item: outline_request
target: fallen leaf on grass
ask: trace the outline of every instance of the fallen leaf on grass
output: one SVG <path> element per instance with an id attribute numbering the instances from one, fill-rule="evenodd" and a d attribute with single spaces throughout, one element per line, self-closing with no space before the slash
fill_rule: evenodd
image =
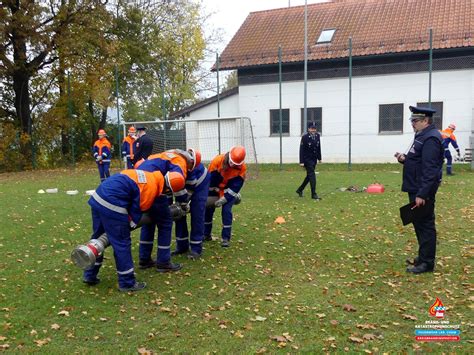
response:
<path id="1" fill-rule="evenodd" d="M 362 338 L 365 340 L 373 340 L 377 338 L 374 334 L 366 333 L 368 334 L 364 334 Z"/>
<path id="2" fill-rule="evenodd" d="M 417 320 L 417 317 L 415 316 L 410 315 L 406 314 L 404 314 L 402 315 L 404 319 L 415 320 Z"/>
<path id="3" fill-rule="evenodd" d="M 6 343 L 7 344 L 4 344 L 0 345 L 0 349 L 5 350 L 9 349 L 10 345 Z"/>
<path id="4" fill-rule="evenodd" d="M 286 223 L 286 220 L 282 217 L 280 216 L 276 218 L 274 222 L 274 223 L 278 224 L 282 224 Z"/>
<path id="5" fill-rule="evenodd" d="M 257 321 L 262 322 L 268 319 L 265 317 L 260 316 L 256 316 L 253 320 L 252 318 L 251 321 Z"/>
<path id="6" fill-rule="evenodd" d="M 63 311 L 58 312 L 58 315 L 63 315 L 67 317 L 69 317 L 69 311 L 65 310 L 61 310 Z"/>
<path id="7" fill-rule="evenodd" d="M 145 348 L 138 348 L 137 350 L 139 354 L 146 355 L 152 355 L 153 353 L 152 351 Z"/>
<path id="8" fill-rule="evenodd" d="M 372 324 L 356 324 L 356 327 L 360 329 L 376 329 L 376 327 Z"/>
<path id="9" fill-rule="evenodd" d="M 59 325 L 55 323 L 56 324 L 52 324 L 51 326 L 51 329 L 56 330 L 60 329 L 60 326 Z"/>
<path id="10" fill-rule="evenodd" d="M 331 325 L 335 326 L 339 324 L 340 323 L 336 320 L 331 320 L 330 323 Z"/>
<path id="11" fill-rule="evenodd" d="M 350 340 L 355 343 L 359 343 L 359 344 L 364 342 L 364 340 L 360 338 L 354 336 L 350 336 L 349 339 Z"/>
<path id="12" fill-rule="evenodd" d="M 41 347 L 49 343 L 52 340 L 49 338 L 44 338 L 46 339 L 42 339 L 34 340 L 34 342 L 38 345 L 36 346 Z"/>
<path id="13" fill-rule="evenodd" d="M 345 304 L 343 307 L 344 312 L 345 311 L 352 312 L 356 312 L 356 308 L 349 304 Z"/>
<path id="14" fill-rule="evenodd" d="M 104 322 L 107 321 L 108 321 L 108 319 L 104 317 L 100 317 L 102 318 L 99 318 L 99 320 Z"/>

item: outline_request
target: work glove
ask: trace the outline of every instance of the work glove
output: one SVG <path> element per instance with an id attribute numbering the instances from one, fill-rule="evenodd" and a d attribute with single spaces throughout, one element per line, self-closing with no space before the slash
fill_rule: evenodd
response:
<path id="1" fill-rule="evenodd" d="M 103 157 L 102 159 L 102 156 L 98 155 L 100 156 L 97 156 L 96 161 L 102 161 Z"/>
<path id="2" fill-rule="evenodd" d="M 215 207 L 220 207 L 226 203 L 227 203 L 227 201 L 225 197 L 221 197 L 223 198 L 219 198 L 214 204 Z"/>

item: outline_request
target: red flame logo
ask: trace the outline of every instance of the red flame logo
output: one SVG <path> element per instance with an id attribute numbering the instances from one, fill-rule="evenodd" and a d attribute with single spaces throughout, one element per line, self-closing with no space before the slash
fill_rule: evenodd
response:
<path id="1" fill-rule="evenodd" d="M 429 310 L 429 314 L 438 318 L 440 318 L 444 317 L 444 314 L 445 308 L 443 304 L 439 298 L 436 298 L 435 302 L 433 304 L 430 308 Z"/>

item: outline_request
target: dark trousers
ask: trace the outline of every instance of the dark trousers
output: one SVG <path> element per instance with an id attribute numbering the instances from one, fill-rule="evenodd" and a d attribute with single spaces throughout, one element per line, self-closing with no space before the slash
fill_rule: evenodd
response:
<path id="1" fill-rule="evenodd" d="M 449 149 L 448 149 L 444 151 L 444 157 L 446 158 L 447 162 L 446 168 L 446 172 L 448 175 L 452 174 L 452 157 L 451 153 Z"/>
<path id="2" fill-rule="evenodd" d="M 306 170 L 306 176 L 301 185 L 298 189 L 298 191 L 302 192 L 305 188 L 309 181 L 310 185 L 312 195 L 316 193 L 316 175 L 315 173 L 316 163 L 310 162 L 309 163 L 305 163 L 304 166 Z"/>
<path id="3" fill-rule="evenodd" d="M 92 215 L 93 233 L 91 239 L 96 239 L 104 233 L 106 233 L 113 250 L 119 286 L 125 288 L 135 285 L 134 265 L 131 250 L 131 244 L 130 227 L 128 223 L 121 220 L 115 220 L 105 216 L 98 210 L 91 208 Z M 84 280 L 95 280 L 101 267 L 103 259 L 103 254 L 96 259 L 94 267 L 84 271 Z"/>
<path id="4" fill-rule="evenodd" d="M 169 206 L 172 201 L 165 195 L 160 195 L 154 202 L 151 210 L 152 216 L 156 223 L 145 225 L 141 228 L 139 247 L 139 260 L 149 260 L 152 254 L 154 242 L 154 235 L 156 227 L 158 228 L 157 245 L 158 245 L 157 254 L 157 262 L 162 264 L 170 262 L 171 256 L 171 251 L 172 229 L 173 221 L 170 213 Z"/>
<path id="5" fill-rule="evenodd" d="M 108 162 L 104 163 L 98 163 L 98 168 L 101 182 L 102 182 L 109 177 L 110 177 L 109 169 L 110 163 Z"/>
<path id="6" fill-rule="evenodd" d="M 427 263 L 429 267 L 433 268 L 435 263 L 436 245 L 436 237 L 435 218 L 434 209 L 435 203 L 433 198 L 432 211 L 427 217 L 420 220 L 413 222 L 414 227 L 419 247 L 418 255 L 419 261 Z M 416 194 L 409 193 L 409 201 L 414 202 L 416 198 Z"/>

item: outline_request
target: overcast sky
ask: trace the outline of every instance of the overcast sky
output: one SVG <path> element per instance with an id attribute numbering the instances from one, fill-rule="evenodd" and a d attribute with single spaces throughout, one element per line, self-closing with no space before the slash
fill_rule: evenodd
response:
<path id="1" fill-rule="evenodd" d="M 232 38 L 250 12 L 273 9 L 286 7 L 290 4 L 292 6 L 300 6 L 305 4 L 305 0 L 201 0 L 206 14 L 212 14 L 209 20 L 209 25 L 216 29 L 220 28 L 223 29 L 224 38 L 224 42 L 219 49 L 221 53 Z M 328 0 L 307 0 L 308 4 L 323 2 Z"/>

